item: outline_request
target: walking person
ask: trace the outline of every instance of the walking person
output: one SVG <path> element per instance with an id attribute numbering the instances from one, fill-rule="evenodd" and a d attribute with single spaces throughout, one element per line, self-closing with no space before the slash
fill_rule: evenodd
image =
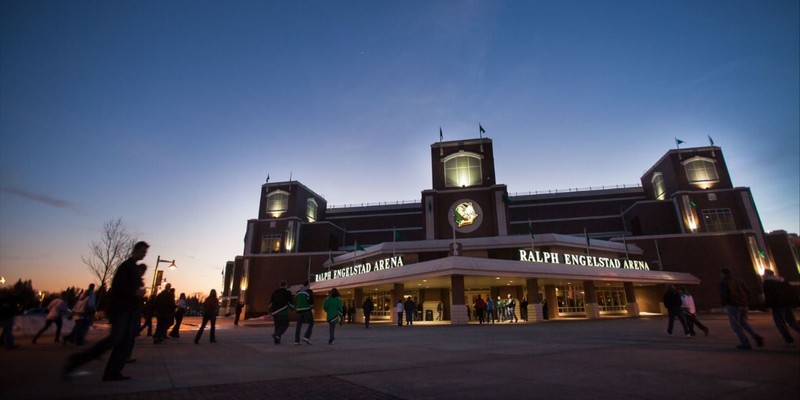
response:
<path id="1" fill-rule="evenodd" d="M 304 323 L 308 324 L 305 334 L 302 339 L 306 344 L 311 344 L 310 340 L 312 333 L 314 324 L 313 311 L 313 293 L 309 288 L 309 282 L 305 280 L 303 284 L 296 294 L 294 300 L 295 309 L 297 314 L 294 345 L 300 345 L 302 327 Z"/>
<path id="2" fill-rule="evenodd" d="M 491 297 L 491 295 L 488 295 L 486 301 L 486 320 L 488 324 L 491 320 L 491 323 L 495 324 L 495 317 L 494 315 L 495 311 L 495 307 L 494 302 Z"/>
<path id="3" fill-rule="evenodd" d="M 20 346 L 15 343 L 15 338 L 13 334 L 13 329 L 15 317 L 19 314 L 20 309 L 19 305 L 20 301 L 20 297 L 15 286 L 13 286 L 7 290 L 0 290 L 0 327 L 2 327 L 2 332 L 0 335 L 0 344 L 7 350 L 12 350 L 17 348 Z"/>
<path id="4" fill-rule="evenodd" d="M 787 327 L 788 326 L 800 334 L 800 325 L 795 318 L 793 307 L 797 304 L 797 298 L 790 284 L 780 277 L 775 276 L 772 270 L 766 269 L 764 273 L 763 290 L 767 307 L 771 308 L 774 323 L 784 340 L 784 346 L 789 347 L 794 346 L 794 340 Z"/>
<path id="5" fill-rule="evenodd" d="M 371 314 L 374 308 L 374 305 L 372 301 L 371 297 L 368 296 L 363 303 L 362 308 L 364 313 L 365 325 L 366 328 L 369 329 L 369 325 L 371 317 Z"/>
<path id="6" fill-rule="evenodd" d="M 146 327 L 147 331 L 146 337 L 152 336 L 153 330 L 152 320 L 154 316 L 155 308 L 155 296 L 150 296 L 146 301 L 141 309 L 140 318 L 143 318 L 143 322 L 139 327 L 137 337 Z M 138 318 L 137 321 L 138 324 Z"/>
<path id="7" fill-rule="evenodd" d="M 397 313 L 397 320 L 398 326 L 402 326 L 404 309 L 404 305 L 401 299 L 399 299 L 395 307 L 396 315 Z"/>
<path id="8" fill-rule="evenodd" d="M 323 304 L 323 308 L 326 312 L 326 319 L 329 325 L 329 339 L 328 344 L 332 346 L 335 342 L 335 338 L 334 334 L 336 325 L 342 318 L 342 310 L 343 304 L 339 292 L 336 288 L 333 288 L 330 294 Z"/>
<path id="9" fill-rule="evenodd" d="M 668 327 L 666 331 L 667 335 L 672 335 L 673 331 L 674 322 L 676 318 L 680 321 L 684 331 L 684 336 L 690 337 L 689 330 L 681 306 L 681 298 L 674 285 L 669 284 L 666 291 L 663 296 L 663 303 L 668 312 Z"/>
<path id="10" fill-rule="evenodd" d="M 752 347 L 745 333 L 745 332 L 752 336 L 758 347 L 762 347 L 764 343 L 763 338 L 754 331 L 747 321 L 750 291 L 744 281 L 731 275 L 731 271 L 727 268 L 721 269 L 721 279 L 718 284 L 719 293 L 722 306 L 726 309 L 731 327 L 741 342 L 736 348 L 746 350 L 752 349 Z"/>
<path id="11" fill-rule="evenodd" d="M 149 245 L 144 241 L 136 243 L 129 258 L 118 267 L 111 284 L 107 313 L 111 328 L 109 335 L 84 352 L 76 353 L 69 357 L 68 361 L 63 371 L 65 376 L 69 375 L 82 365 L 98 357 L 111 348 L 112 350 L 103 375 L 103 381 L 115 381 L 131 379 L 121 374 L 130 352 L 130 344 L 133 340 L 133 331 L 137 309 L 142 302 L 144 294 L 142 278 L 136 263 L 146 256 Z"/>
<path id="12" fill-rule="evenodd" d="M 80 295 L 73 309 L 72 319 L 75 321 L 72 332 L 63 338 L 64 344 L 72 342 L 78 345 L 83 345 L 91 322 L 91 315 L 93 315 L 96 307 L 94 290 L 95 284 L 90 284 L 88 288 Z"/>
<path id="13" fill-rule="evenodd" d="M 176 338 L 180 338 L 180 327 L 185 314 L 186 313 L 187 305 L 185 293 L 181 293 L 179 297 L 174 316 L 175 323 L 169 335 L 171 337 Z"/>
<path id="14" fill-rule="evenodd" d="M 281 343 L 281 336 L 287 331 L 289 324 L 289 309 L 293 307 L 291 292 L 287 288 L 287 281 L 280 281 L 280 287 L 272 293 L 269 308 L 274 324 L 274 333 L 271 335 L 276 345 Z"/>
<path id="15" fill-rule="evenodd" d="M 193 342 L 198 345 L 207 323 L 210 322 L 210 343 L 216 343 L 215 334 L 215 323 L 219 308 L 219 301 L 216 290 L 212 289 L 209 295 L 203 303 L 202 322 Z"/>
<path id="16" fill-rule="evenodd" d="M 157 324 L 155 334 L 153 337 L 154 344 L 160 344 L 165 339 L 167 339 L 167 333 L 168 329 L 172 324 L 176 306 L 174 295 L 174 289 L 171 288 L 171 284 L 167 283 L 164 290 L 157 295 L 155 303 L 155 314 Z"/>
<path id="17" fill-rule="evenodd" d="M 484 316 L 487 306 L 485 301 L 481 297 L 480 293 L 474 303 L 473 307 L 474 307 L 477 319 L 480 325 L 484 323 Z"/>
<path id="18" fill-rule="evenodd" d="M 239 325 L 240 315 L 244 307 L 244 303 L 242 300 L 238 300 L 238 301 L 235 307 L 234 326 L 238 326 Z"/>
<path id="19" fill-rule="evenodd" d="M 406 319 L 406 325 L 411 326 L 409 325 L 413 325 L 413 316 L 415 312 L 415 304 L 411 297 L 408 297 L 405 302 L 404 304 L 404 308 Z"/>
<path id="20" fill-rule="evenodd" d="M 47 307 L 48 311 L 44 327 L 39 330 L 32 340 L 32 344 L 36 344 L 39 337 L 46 331 L 47 331 L 52 324 L 56 324 L 55 342 L 60 342 L 60 339 L 63 321 L 63 317 L 70 312 L 66 302 L 61 299 L 60 295 L 58 295 L 52 300 L 51 300 Z"/>
<path id="21" fill-rule="evenodd" d="M 710 330 L 698 320 L 696 316 L 696 306 L 693 297 L 683 285 L 680 289 L 682 311 L 686 320 L 690 336 L 695 336 L 696 334 L 694 330 L 695 325 L 704 332 L 704 336 L 708 336 Z"/>
<path id="22" fill-rule="evenodd" d="M 523 297 L 523 298 L 520 303 L 521 318 L 525 321 L 528 321 L 528 305 L 529 303 L 526 297 Z"/>
<path id="23" fill-rule="evenodd" d="M 437 305 L 437 321 L 442 321 L 443 305 L 443 304 L 440 300 Z"/>
<path id="24" fill-rule="evenodd" d="M 516 299 L 512 298 L 511 294 L 508 294 L 507 297 L 506 305 L 508 312 L 509 323 L 510 322 L 514 322 L 514 323 L 518 322 L 518 319 L 516 313 Z"/>

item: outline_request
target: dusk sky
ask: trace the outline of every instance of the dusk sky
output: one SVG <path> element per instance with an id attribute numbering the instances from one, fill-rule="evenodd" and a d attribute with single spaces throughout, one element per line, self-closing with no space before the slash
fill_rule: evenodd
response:
<path id="1" fill-rule="evenodd" d="M 512 194 L 546 190 L 638 184 L 642 174 L 681 139 L 684 147 L 707 146 L 709 135 L 724 153 L 735 186 L 751 187 L 765 230 L 800 231 L 800 15 L 799 1 L 236 1 L 0 1 L 0 272 L 9 284 L 31 278 L 35 289 L 51 291 L 90 284 L 94 278 L 80 257 L 90 255 L 89 243 L 100 239 L 104 222 L 120 217 L 133 235 L 150 243 L 148 283 L 157 257 L 175 259 L 179 268 L 166 274 L 178 292 L 195 293 L 221 288 L 224 263 L 242 254 L 247 220 L 258 216 L 260 188 L 269 173 L 270 182 L 297 180 L 325 197 L 330 205 L 376 202 L 419 201 L 422 190 L 431 188 L 430 145 L 438 141 L 440 125 L 446 140 L 476 138 L 479 122 L 494 142 L 497 180 Z"/>

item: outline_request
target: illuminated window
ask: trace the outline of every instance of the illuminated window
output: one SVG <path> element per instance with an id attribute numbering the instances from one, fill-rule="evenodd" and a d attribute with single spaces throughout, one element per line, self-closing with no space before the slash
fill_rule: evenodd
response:
<path id="1" fill-rule="evenodd" d="M 281 236 L 279 235 L 268 235 L 262 236 L 261 247 L 261 253 L 276 253 L 280 252 L 280 248 Z"/>
<path id="2" fill-rule="evenodd" d="M 697 184 L 710 183 L 717 182 L 719 179 L 716 169 L 714 160 L 700 157 L 694 157 L 694 158 L 687 160 L 683 163 L 686 171 L 687 177 L 690 183 Z"/>
<path id="3" fill-rule="evenodd" d="M 656 172 L 653 176 L 651 181 L 653 186 L 654 196 L 657 200 L 665 200 L 665 191 L 666 193 L 665 186 L 663 180 L 662 174 L 660 172 Z"/>
<path id="4" fill-rule="evenodd" d="M 481 157 L 477 154 L 461 152 L 447 157 L 444 161 L 445 183 L 446 187 L 467 187 L 481 184 L 482 180 Z"/>
<path id="5" fill-rule="evenodd" d="M 731 213 L 730 209 L 704 209 L 702 211 L 703 219 L 707 232 L 731 231 L 736 230 L 735 222 Z"/>
<path id="6" fill-rule="evenodd" d="M 568 285 L 566 286 L 556 286 L 556 296 L 559 315 L 585 315 L 585 294 L 582 285 Z"/>
<path id="7" fill-rule="evenodd" d="M 282 214 L 287 211 L 288 205 L 289 193 L 281 190 L 277 190 L 272 192 L 267 195 L 267 212 L 274 217 L 278 217 Z"/>
<path id="8" fill-rule="evenodd" d="M 313 198 L 309 198 L 307 201 L 307 210 L 306 214 L 309 222 L 315 222 L 317 218 L 317 211 L 318 207 L 317 203 Z"/>
<path id="9" fill-rule="evenodd" d="M 624 287 L 620 286 L 607 286 L 603 287 L 598 287 L 596 290 L 598 304 L 600 312 L 611 313 L 619 313 L 628 311 L 626 305 L 627 305 Z"/>

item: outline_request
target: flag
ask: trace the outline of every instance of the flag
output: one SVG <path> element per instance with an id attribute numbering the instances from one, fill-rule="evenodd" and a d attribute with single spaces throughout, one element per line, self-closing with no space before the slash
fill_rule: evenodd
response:
<path id="1" fill-rule="evenodd" d="M 403 234 L 398 231 L 395 230 L 394 233 L 394 240 L 398 241 L 402 241 L 406 239 L 405 238 Z"/>
<path id="2" fill-rule="evenodd" d="M 355 243 L 355 251 L 365 251 L 365 250 L 362 246 L 357 243 L 357 240 Z"/>
<path id="3" fill-rule="evenodd" d="M 270 178 L 269 173 L 266 178 L 266 183 L 268 183 Z"/>
<path id="4" fill-rule="evenodd" d="M 534 232 L 533 232 L 531 220 L 529 218 L 528 223 L 528 232 L 532 239 L 534 236 Z"/>
<path id="5" fill-rule="evenodd" d="M 332 256 L 332 252 L 329 248 L 329 255 L 328 262 L 332 264 L 334 261 L 334 257 Z"/>
<path id="6" fill-rule="evenodd" d="M 504 193 L 502 196 L 502 201 L 507 205 L 509 205 L 512 201 L 507 194 L 508 193 Z"/>
<path id="7" fill-rule="evenodd" d="M 440 129 L 440 143 L 443 139 L 443 134 L 441 126 Z"/>
<path id="8" fill-rule="evenodd" d="M 685 142 L 685 141 L 675 138 L 675 142 L 677 147 L 679 148 L 680 144 L 686 143 Z"/>
<path id="9" fill-rule="evenodd" d="M 587 231 L 585 227 L 584 229 L 584 231 L 586 242 L 586 251 L 587 255 L 589 255 L 590 241 L 590 239 Z"/>
<path id="10" fill-rule="evenodd" d="M 692 208 L 696 208 L 697 206 L 697 204 L 693 201 L 689 200 L 691 201 L 689 203 Z"/>
<path id="11" fill-rule="evenodd" d="M 710 135 L 708 135 L 708 139 L 709 139 L 710 146 L 714 146 L 714 142 Z"/>
<path id="12" fill-rule="evenodd" d="M 758 249 L 758 253 L 760 258 L 764 259 L 766 258 L 764 250 L 759 247 Z"/>
<path id="13" fill-rule="evenodd" d="M 482 134 L 486 133 L 485 132 L 485 131 L 481 124 L 479 122 L 479 136 L 480 134 L 482 138 Z"/>

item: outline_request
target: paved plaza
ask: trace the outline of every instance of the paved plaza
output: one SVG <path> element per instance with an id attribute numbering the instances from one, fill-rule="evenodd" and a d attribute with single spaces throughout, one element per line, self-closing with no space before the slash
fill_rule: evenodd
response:
<path id="1" fill-rule="evenodd" d="M 66 381 L 60 372 L 68 355 L 78 348 L 53 343 L 53 329 L 32 346 L 29 336 L 17 337 L 20 348 L 12 351 L 0 350 L 0 398 L 4 399 L 219 399 L 464 399 L 541 398 L 596 399 L 800 399 L 800 350 L 784 347 L 768 313 L 752 313 L 752 326 L 766 339 L 766 346 L 748 351 L 736 350 L 737 341 L 722 313 L 699 316 L 710 328 L 710 336 L 689 338 L 665 335 L 666 316 L 593 320 L 563 320 L 532 324 L 509 324 L 453 326 L 422 323 L 402 328 L 386 323 L 375 324 L 368 330 L 356 323 L 337 328 L 335 345 L 327 345 L 328 324 L 316 322 L 311 345 L 293 345 L 294 323 L 279 346 L 271 343 L 272 326 L 259 320 L 245 322 L 234 328 L 230 318 L 220 318 L 216 344 L 209 343 L 207 329 L 200 345 L 192 342 L 199 318 L 187 318 L 180 337 L 155 346 L 149 338 L 139 336 L 134 352 L 137 362 L 127 365 L 123 373 L 132 377 L 130 381 L 100 382 L 106 358 L 88 364 Z M 89 341 L 96 341 L 108 328 L 100 324 L 90 332 Z"/>

